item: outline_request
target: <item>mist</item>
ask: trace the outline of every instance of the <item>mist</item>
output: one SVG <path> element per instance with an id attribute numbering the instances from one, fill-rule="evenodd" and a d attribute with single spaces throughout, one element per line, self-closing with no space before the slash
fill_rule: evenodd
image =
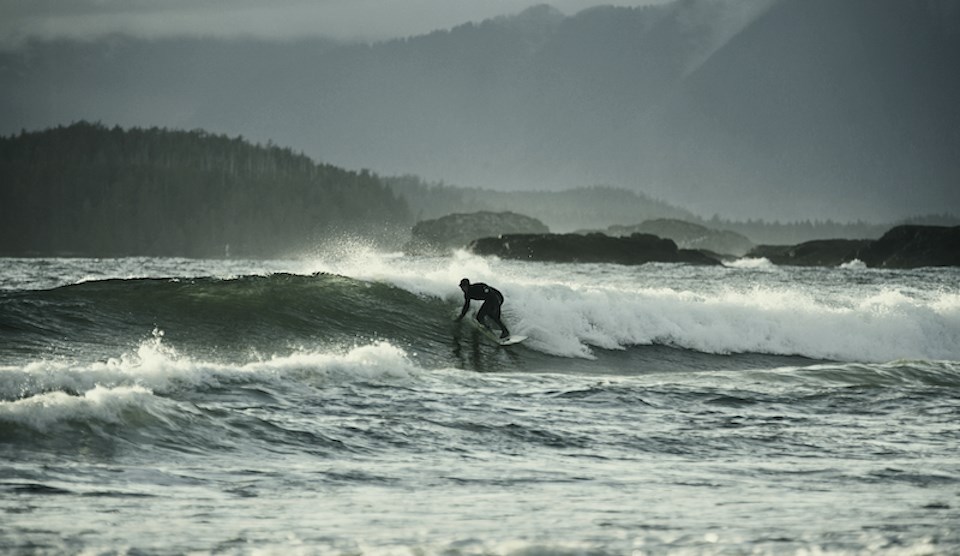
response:
<path id="1" fill-rule="evenodd" d="M 388 175 L 412 174 L 449 184 L 509 191 L 554 190 L 605 184 L 637 191 L 708 217 L 889 222 L 921 214 L 960 213 L 960 167 L 954 160 L 960 149 L 960 75 L 960 10 L 951 2 L 784 0 L 685 0 L 641 6 L 596 7 L 570 2 L 528 9 L 511 2 L 429 4 L 356 2 L 288 2 L 262 9 L 252 2 L 168 2 L 143 6 L 126 2 L 44 3 L 40 7 L 4 5 L 3 40 L 10 47 L 0 55 L 0 133 L 9 134 L 85 120 L 111 125 L 203 129 L 290 148 L 326 163 Z"/>
<path id="2" fill-rule="evenodd" d="M 166 0 L 158 2 L 139 2 L 132 0 L 48 0 L 41 2 L 23 2 L 16 0 L 2 0 L 0 6 L 4 17 L 0 24 L 0 46 L 15 47 L 33 39 L 43 40 L 68 39 L 91 40 L 118 34 L 150 39 L 193 37 L 292 40 L 318 37 L 339 40 L 375 41 L 425 34 L 436 30 L 522 11 L 534 3 L 524 0 L 403 0 L 278 0 L 267 4 L 251 0 Z M 563 12 L 572 14 L 595 4 L 590 0 L 559 0 L 551 4 Z M 662 3 L 666 0 L 628 0 L 615 3 L 624 7 Z"/>

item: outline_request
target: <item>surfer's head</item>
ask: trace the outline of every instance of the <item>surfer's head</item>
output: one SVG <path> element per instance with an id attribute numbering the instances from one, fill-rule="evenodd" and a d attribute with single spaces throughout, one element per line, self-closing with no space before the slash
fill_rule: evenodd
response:
<path id="1" fill-rule="evenodd" d="M 459 285 L 461 289 L 465 289 L 469 287 L 470 283 L 470 282 L 467 278 L 463 278 L 460 282 Z"/>

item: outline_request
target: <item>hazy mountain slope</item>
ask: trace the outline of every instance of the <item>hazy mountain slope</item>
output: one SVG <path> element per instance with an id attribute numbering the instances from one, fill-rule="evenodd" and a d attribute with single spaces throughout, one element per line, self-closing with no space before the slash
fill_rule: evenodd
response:
<path id="1" fill-rule="evenodd" d="M 411 38 L 372 45 L 337 45 L 320 40 L 275 44 L 247 41 L 186 40 L 142 41 L 121 38 L 95 43 L 42 43 L 0 57 L 0 132 L 7 133 L 84 119 L 113 124 L 208 129 L 300 149 L 314 158 L 350 168 L 368 167 L 382 174 L 413 174 L 467 186 L 506 189 L 556 189 L 601 183 L 632 187 L 708 216 L 715 212 L 736 217 L 892 219 L 918 213 L 960 209 L 960 166 L 953 160 L 960 149 L 960 71 L 960 5 L 950 0 L 682 0 L 644 8 L 599 7 L 567 17 L 544 5 L 519 14 Z"/>
<path id="2" fill-rule="evenodd" d="M 692 73 L 658 125 L 671 140 L 657 142 L 683 154 L 684 163 L 661 169 L 660 180 L 705 184 L 695 195 L 731 209 L 741 195 L 766 198 L 769 203 L 780 201 L 796 207 L 801 215 L 826 204 L 858 212 L 856 216 L 931 211 L 930 198 L 939 199 L 942 207 L 960 207 L 960 165 L 954 161 L 960 148 L 960 71 L 960 5 L 946 1 L 908 2 L 897 0 L 783 0 Z"/>

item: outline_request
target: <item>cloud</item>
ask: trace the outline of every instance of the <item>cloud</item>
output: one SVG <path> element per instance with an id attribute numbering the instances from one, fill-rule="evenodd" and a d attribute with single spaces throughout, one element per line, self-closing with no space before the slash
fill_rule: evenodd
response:
<path id="1" fill-rule="evenodd" d="M 118 33 L 147 38 L 186 36 L 232 37 L 240 36 L 277 40 L 319 36 L 347 40 L 375 40 L 416 35 L 465 23 L 518 12 L 536 4 L 536 0 L 276 0 L 269 3 L 252 0 L 0 0 L 0 44 L 10 47 L 30 39 L 93 38 Z M 599 2 L 589 0 L 559 0 L 551 4 L 570 15 Z M 628 0 L 613 3 L 620 5 L 636 5 L 661 3 L 665 0 Z"/>

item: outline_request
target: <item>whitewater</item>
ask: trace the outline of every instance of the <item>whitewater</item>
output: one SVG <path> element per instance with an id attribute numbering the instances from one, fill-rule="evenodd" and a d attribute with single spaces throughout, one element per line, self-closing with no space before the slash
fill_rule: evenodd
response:
<path id="1" fill-rule="evenodd" d="M 482 258 L 462 251 L 436 257 L 384 253 L 355 243 L 296 260 L 0 258 L 0 552 L 14 554 L 408 554 L 437 555 L 846 554 L 951 554 L 960 549 L 960 269 L 779 268 L 764 260 L 740 260 L 723 266 L 556 264 Z M 504 319 L 514 333 L 530 336 L 524 343 L 503 348 L 468 324 L 454 321 L 464 300 L 457 284 L 463 277 L 493 285 L 505 294 Z"/>

